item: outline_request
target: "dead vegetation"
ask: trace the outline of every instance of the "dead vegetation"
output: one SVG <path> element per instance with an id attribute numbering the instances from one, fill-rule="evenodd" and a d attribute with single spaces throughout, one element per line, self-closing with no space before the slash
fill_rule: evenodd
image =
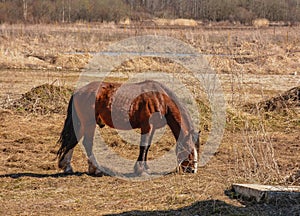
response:
<path id="1" fill-rule="evenodd" d="M 288 175 L 286 179 L 286 183 L 290 184 L 291 185 L 300 185 L 300 168 L 298 167 L 296 167 L 294 171 L 293 170 L 292 174 Z"/>
<path id="2" fill-rule="evenodd" d="M 256 29 L 242 29 L 236 28 L 220 30 L 212 25 L 208 30 L 204 25 L 195 29 L 182 27 L 177 29 L 166 30 L 157 28 L 145 29 L 141 26 L 136 26 L 132 28 L 118 28 L 118 26 L 110 23 L 95 23 L 88 25 L 79 23 L 77 24 L 66 24 L 62 27 L 57 25 L 10 25 L 2 24 L 0 27 L 0 68 L 19 69 L 78 70 L 82 69 L 89 61 L 92 57 L 92 54 L 103 50 L 112 43 L 130 37 L 146 35 L 158 35 L 169 36 L 181 40 L 190 44 L 200 52 L 214 58 L 209 62 L 216 69 L 218 73 L 228 73 L 231 71 L 226 68 L 238 67 L 240 71 L 253 74 L 293 74 L 299 70 L 298 65 L 298 60 L 300 56 L 299 37 L 299 28 L 295 27 L 283 27 Z"/>

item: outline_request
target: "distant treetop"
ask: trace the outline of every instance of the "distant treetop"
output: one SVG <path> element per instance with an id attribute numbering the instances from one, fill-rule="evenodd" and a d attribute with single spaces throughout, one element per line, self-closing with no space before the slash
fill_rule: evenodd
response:
<path id="1" fill-rule="evenodd" d="M 33 23 L 75 22 L 79 21 L 90 22 L 118 22 L 127 18 L 136 21 L 152 18 L 170 18 L 168 19 L 182 18 L 209 21 L 224 21 L 239 22 L 243 24 L 251 24 L 252 20 L 259 18 L 265 18 L 271 21 L 300 22 L 300 0 L 45 0 L 41 1 L 27 0 L 0 0 L 0 23 L 18 23 L 22 22 Z"/>

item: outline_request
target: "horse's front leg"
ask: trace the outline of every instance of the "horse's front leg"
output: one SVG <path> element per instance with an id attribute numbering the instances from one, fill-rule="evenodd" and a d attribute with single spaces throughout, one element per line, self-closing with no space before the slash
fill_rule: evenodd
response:
<path id="1" fill-rule="evenodd" d="M 142 175 L 146 170 L 145 164 L 146 162 L 145 158 L 146 152 L 146 148 L 148 147 L 144 146 L 140 146 L 140 151 L 138 159 L 135 164 L 134 169 L 135 174 L 140 175 Z"/>
<path id="2" fill-rule="evenodd" d="M 88 173 L 92 175 L 101 176 L 103 175 L 103 173 L 99 168 L 99 166 L 95 157 L 93 153 L 93 141 L 96 125 L 92 124 L 85 129 L 83 143 L 85 149 L 87 154 L 88 160 Z"/>
<path id="3" fill-rule="evenodd" d="M 141 135 L 140 150 L 138 158 L 136 163 L 134 167 L 134 170 L 137 175 L 140 175 L 144 173 L 148 174 L 150 173 L 150 169 L 147 163 L 147 154 L 151 144 L 154 132 L 154 130 L 150 130 L 148 133 L 144 134 Z"/>

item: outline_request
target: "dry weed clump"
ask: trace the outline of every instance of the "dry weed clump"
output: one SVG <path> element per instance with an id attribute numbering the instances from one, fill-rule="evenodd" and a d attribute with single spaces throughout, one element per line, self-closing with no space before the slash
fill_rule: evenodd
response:
<path id="1" fill-rule="evenodd" d="M 295 170 L 291 175 L 286 178 L 286 183 L 293 185 L 300 185 L 300 168 L 296 169 Z"/>
<path id="2" fill-rule="evenodd" d="M 186 69 L 182 66 L 169 59 L 165 58 L 157 57 L 137 57 L 139 58 L 134 58 L 124 62 L 118 67 L 113 70 L 113 72 L 124 72 L 128 73 L 129 72 L 140 73 L 150 71 L 154 72 L 155 71 L 159 71 L 168 73 L 172 73 L 181 71 L 185 71 L 186 73 Z"/>
<path id="3" fill-rule="evenodd" d="M 279 95 L 257 103 L 246 104 L 239 111 L 241 112 L 235 112 L 233 115 L 228 112 L 227 120 L 228 124 L 227 126 L 230 131 L 240 131 L 242 136 L 241 137 L 240 144 L 234 144 L 235 169 L 237 176 L 242 177 L 244 182 L 245 179 L 251 182 L 258 182 L 271 184 L 275 182 L 282 182 L 283 180 L 288 184 L 299 184 L 299 173 L 298 169 L 292 169 L 297 171 L 286 178 L 282 175 L 286 175 L 285 171 L 282 167 L 283 162 L 288 156 L 296 154 L 291 149 L 293 144 L 289 145 L 289 143 L 285 141 L 280 148 L 286 148 L 286 152 L 282 155 L 278 155 L 278 138 L 282 140 L 285 135 L 279 135 L 274 139 L 275 133 L 273 132 L 283 129 L 286 131 L 295 131 L 299 125 L 299 114 L 298 110 L 300 106 L 300 87 L 295 87 Z"/>
<path id="4" fill-rule="evenodd" d="M 252 115 L 239 109 L 235 110 L 236 109 L 230 110 L 227 111 L 227 123 L 226 130 L 234 133 L 237 140 L 231 142 L 231 159 L 233 163 L 232 176 L 234 182 L 242 182 L 255 183 L 259 182 L 263 184 L 271 184 L 281 179 L 281 171 L 278 165 L 278 158 L 275 151 L 276 144 L 272 141 L 272 136 L 269 132 L 268 124 L 262 116 Z"/>
<path id="5" fill-rule="evenodd" d="M 70 98 L 73 91 L 71 88 L 61 86 L 57 86 L 50 84 L 44 84 L 31 89 L 28 93 L 23 94 L 21 98 L 14 101 L 10 104 L 6 104 L 4 108 L 9 108 L 21 112 L 25 112 L 45 115 L 48 114 L 55 113 L 64 114 L 68 103 Z"/>
<path id="6" fill-rule="evenodd" d="M 295 108 L 300 107 L 300 86 L 291 89 L 278 96 L 273 97 L 267 100 L 263 101 L 253 104 L 248 104 L 244 106 L 245 110 L 254 113 L 258 111 L 272 112 L 273 111 L 282 111 L 286 109 L 291 109 Z"/>
<path id="7" fill-rule="evenodd" d="M 91 57 L 91 55 L 89 54 L 59 54 L 57 57 L 57 58 L 54 65 L 56 67 L 62 67 L 60 68 L 71 70 L 69 69 L 78 70 L 83 69 L 88 63 Z"/>

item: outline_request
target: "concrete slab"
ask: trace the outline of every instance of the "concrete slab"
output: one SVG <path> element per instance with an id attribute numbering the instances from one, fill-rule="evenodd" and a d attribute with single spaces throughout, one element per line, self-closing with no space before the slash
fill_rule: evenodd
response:
<path id="1" fill-rule="evenodd" d="M 258 202 L 276 202 L 280 200 L 289 200 L 287 199 L 298 200 L 299 200 L 300 203 L 300 186 L 274 186 L 270 185 L 250 184 L 233 184 L 232 187 L 235 192 L 243 197 L 250 198 L 254 198 Z"/>

